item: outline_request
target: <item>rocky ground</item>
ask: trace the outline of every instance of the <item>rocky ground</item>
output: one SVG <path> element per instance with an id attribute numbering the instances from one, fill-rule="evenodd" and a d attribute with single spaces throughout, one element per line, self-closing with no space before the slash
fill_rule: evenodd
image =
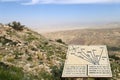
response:
<path id="1" fill-rule="evenodd" d="M 0 28 L 0 59 L 1 67 L 0 71 L 2 70 L 2 67 L 6 67 L 4 65 L 8 66 L 9 67 L 13 67 L 22 68 L 23 73 L 25 73 L 27 77 L 28 75 L 28 80 L 40 80 L 46 76 L 48 76 L 49 77 L 44 80 L 48 80 L 48 79 L 54 77 L 54 76 L 51 77 L 52 73 L 52 68 L 59 69 L 62 64 L 64 63 L 67 47 L 67 46 L 61 43 L 56 42 L 51 40 L 49 40 L 44 37 L 36 32 L 33 31 L 25 27 L 24 28 L 22 31 L 16 30 L 9 26 L 3 25 L 1 23 Z M 0 74 L 0 80 L 7 80 L 3 78 L 1 79 L 2 72 L 0 72 L 1 76 Z M 22 79 L 15 79 L 18 80 L 24 80 Z M 33 77 L 30 78 L 31 74 Z M 12 79 L 7 79 L 10 80 L 14 80 Z M 4 75 L 2 76 L 6 76 L 8 75 Z M 25 80 L 27 80 L 26 78 Z M 9 78 L 9 75 L 8 76 Z M 41 76 L 42 75 L 44 76 Z"/>

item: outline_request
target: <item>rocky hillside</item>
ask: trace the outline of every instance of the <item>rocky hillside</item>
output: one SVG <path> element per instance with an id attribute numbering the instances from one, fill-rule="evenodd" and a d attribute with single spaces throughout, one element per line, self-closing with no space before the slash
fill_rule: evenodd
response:
<path id="1" fill-rule="evenodd" d="M 47 79 L 53 80 L 54 77 L 57 76 L 59 80 L 61 73 L 61 72 L 57 74 L 54 74 L 54 72 L 58 72 L 61 67 L 59 67 L 63 65 L 66 56 L 65 55 L 67 49 L 66 45 L 50 40 L 47 39 L 41 35 L 25 27 L 22 27 L 22 29 L 16 28 L 14 23 L 11 24 L 14 26 L 11 26 L 0 24 L 0 80 L 49 80 Z"/>

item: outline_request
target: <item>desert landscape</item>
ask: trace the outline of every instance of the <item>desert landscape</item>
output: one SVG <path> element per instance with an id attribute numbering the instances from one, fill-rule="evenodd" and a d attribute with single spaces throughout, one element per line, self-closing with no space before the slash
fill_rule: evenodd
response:
<path id="1" fill-rule="evenodd" d="M 0 0 L 0 80 L 120 80 L 120 0 Z"/>
<path id="2" fill-rule="evenodd" d="M 62 39 L 63 41 L 64 42 L 68 44 L 72 44 L 87 45 L 99 45 L 103 44 L 101 45 L 116 46 L 120 46 L 119 44 L 120 42 L 120 25 L 118 24 L 111 24 L 107 25 L 101 25 L 101 28 L 100 26 L 96 27 L 98 26 L 94 27 L 90 27 L 81 29 L 80 28 L 71 30 L 64 30 L 51 32 L 47 33 L 43 33 L 44 36 L 50 39 L 54 40 L 58 39 Z"/>
<path id="3" fill-rule="evenodd" d="M 33 31 L 25 26 L 20 24 L 20 22 L 17 22 L 15 21 L 6 25 L 2 24 L 0 24 L 0 77 L 1 75 L 0 79 L 5 80 L 34 80 L 49 80 L 47 79 L 54 80 L 64 80 L 64 78 L 61 78 L 63 68 L 65 59 L 66 59 L 67 48 L 69 44 L 86 45 L 107 45 L 108 50 L 109 52 L 109 56 L 112 70 L 113 76 L 112 78 L 100 78 L 100 80 L 119 80 L 120 78 L 120 52 L 120 44 L 119 46 L 120 38 L 120 28 L 108 29 L 81 29 L 75 30 L 61 31 L 48 33 L 44 34 L 40 34 L 37 32 Z M 94 78 L 90 78 L 89 80 L 94 80 Z M 77 79 L 80 80 L 82 79 Z"/>

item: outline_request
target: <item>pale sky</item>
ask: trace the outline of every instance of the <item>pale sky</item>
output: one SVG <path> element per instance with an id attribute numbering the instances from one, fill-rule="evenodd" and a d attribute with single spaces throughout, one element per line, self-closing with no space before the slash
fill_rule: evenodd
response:
<path id="1" fill-rule="evenodd" d="M 67 26 L 78 26 L 82 24 L 101 23 L 118 22 L 120 22 L 120 0 L 0 0 L 0 23 L 7 23 L 13 21 L 19 21 L 24 24 L 31 27 L 38 27 L 42 28 L 45 27 L 55 27 L 60 26 L 58 27 Z"/>

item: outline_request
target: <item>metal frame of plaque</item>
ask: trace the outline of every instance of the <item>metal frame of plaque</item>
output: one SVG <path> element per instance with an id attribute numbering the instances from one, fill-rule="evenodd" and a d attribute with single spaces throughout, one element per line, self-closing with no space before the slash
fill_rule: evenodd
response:
<path id="1" fill-rule="evenodd" d="M 65 62 L 64 68 L 63 70 L 62 77 L 112 77 L 112 74 L 109 60 L 108 55 L 107 47 L 104 45 L 96 45 L 98 46 L 93 45 L 89 46 L 77 45 L 72 45 L 68 46 L 68 49 L 66 58 L 67 58 Z"/>

